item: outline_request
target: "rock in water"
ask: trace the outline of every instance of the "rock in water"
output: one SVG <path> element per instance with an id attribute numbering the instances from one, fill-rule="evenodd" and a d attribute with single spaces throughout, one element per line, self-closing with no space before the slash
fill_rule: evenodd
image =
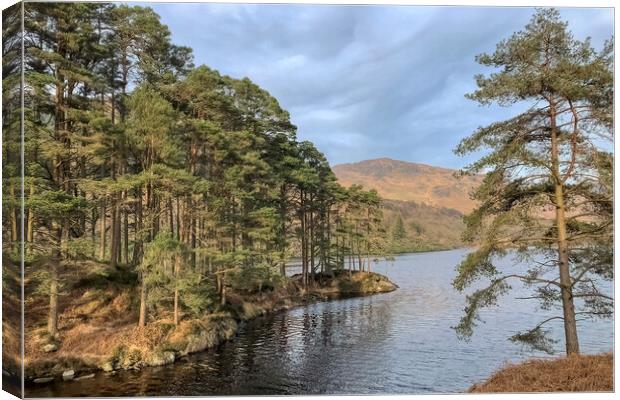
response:
<path id="1" fill-rule="evenodd" d="M 75 374 L 75 371 L 73 370 L 68 370 L 63 372 L 62 377 L 64 381 L 72 380 Z"/>
<path id="2" fill-rule="evenodd" d="M 54 378 L 52 377 L 40 377 L 42 378 L 38 378 L 34 379 L 34 383 L 48 383 L 54 380 Z"/>
<path id="3" fill-rule="evenodd" d="M 153 354 L 150 359 L 148 363 L 149 366 L 160 366 L 170 364 L 174 362 L 175 360 L 175 356 L 174 352 L 170 351 L 166 351 L 160 354 Z"/>
<path id="4" fill-rule="evenodd" d="M 77 377 L 73 380 L 78 381 L 94 378 L 95 376 L 95 374 L 93 373 L 90 374 Z"/>
<path id="5" fill-rule="evenodd" d="M 111 362 L 107 362 L 101 366 L 101 369 L 106 372 L 110 372 L 114 370 L 113 364 Z"/>

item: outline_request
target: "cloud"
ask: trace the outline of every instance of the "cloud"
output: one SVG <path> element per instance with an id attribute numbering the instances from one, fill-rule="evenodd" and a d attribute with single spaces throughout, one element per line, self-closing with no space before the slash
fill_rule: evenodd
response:
<path id="1" fill-rule="evenodd" d="M 451 151 L 461 139 L 480 126 L 511 115 L 515 111 L 494 107 L 480 107 L 463 97 L 475 89 L 474 74 L 488 72 L 474 61 L 475 54 L 492 51 L 498 41 L 523 28 L 535 10 L 528 8 L 482 7 L 370 6 L 168 3 L 151 3 L 169 27 L 175 43 L 192 46 L 197 64 L 203 63 L 233 77 L 248 77 L 275 96 L 283 107 L 289 110 L 300 139 L 313 141 L 333 164 L 386 156 L 404 160 L 458 168 L 472 160 L 456 157 Z M 613 9 L 574 8 L 560 10 L 577 38 L 591 37 L 596 47 L 613 34 Z"/>

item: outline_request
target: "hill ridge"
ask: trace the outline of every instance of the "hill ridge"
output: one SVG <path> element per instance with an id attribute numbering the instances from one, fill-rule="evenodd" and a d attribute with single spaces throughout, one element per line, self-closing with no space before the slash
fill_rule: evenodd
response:
<path id="1" fill-rule="evenodd" d="M 345 186 L 359 184 L 368 189 L 375 189 L 385 199 L 391 200 L 410 201 L 425 205 L 454 209 L 464 214 L 468 213 L 474 208 L 476 204 L 469 194 L 482 180 L 482 176 L 470 176 L 456 177 L 455 173 L 459 170 L 425 164 L 392 159 L 388 157 L 382 157 L 369 160 L 333 165 L 332 169 L 339 182 Z"/>
<path id="2" fill-rule="evenodd" d="M 400 164 L 404 164 L 418 166 L 427 167 L 437 169 L 453 171 L 458 171 L 459 169 L 452 168 L 425 163 L 402 160 L 389 157 L 379 157 L 375 158 L 345 163 L 341 163 L 333 165 L 332 168 L 338 167 L 349 166 L 353 166 L 367 163 L 380 162 L 388 162 Z"/>

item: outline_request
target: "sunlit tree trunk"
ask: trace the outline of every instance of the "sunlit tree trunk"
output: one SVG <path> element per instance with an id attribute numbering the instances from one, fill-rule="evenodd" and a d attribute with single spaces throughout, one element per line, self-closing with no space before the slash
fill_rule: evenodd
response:
<path id="1" fill-rule="evenodd" d="M 558 129 L 556 125 L 556 105 L 550 101 L 551 137 L 551 149 L 552 167 L 555 184 L 556 227 L 558 232 L 557 240 L 558 248 L 559 270 L 565 334 L 566 348 L 567 355 L 579 354 L 579 345 L 577 331 L 573 296 L 569 265 L 568 246 L 566 228 L 566 222 L 564 198 L 564 183 L 561 176 L 559 166 Z"/>
<path id="2" fill-rule="evenodd" d="M 52 337 L 56 337 L 58 332 L 58 271 L 57 260 L 53 260 L 50 270 L 50 288 L 48 324 L 48 332 Z"/>
<path id="3" fill-rule="evenodd" d="M 33 243 L 34 239 L 34 213 L 32 209 L 33 208 L 29 208 L 27 218 L 28 218 L 27 229 L 27 234 L 26 239 L 28 243 Z M 29 198 L 33 198 L 35 193 L 34 183 L 33 185 L 31 182 L 29 190 Z"/>
<path id="4" fill-rule="evenodd" d="M 142 280 L 140 294 L 140 300 L 139 319 L 138 326 L 143 328 L 146 324 L 146 308 L 147 292 L 147 288 L 145 280 L 144 273 L 142 275 Z"/>

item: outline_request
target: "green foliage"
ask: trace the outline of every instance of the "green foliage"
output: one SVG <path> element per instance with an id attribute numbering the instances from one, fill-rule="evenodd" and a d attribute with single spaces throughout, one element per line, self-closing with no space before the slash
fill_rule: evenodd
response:
<path id="1" fill-rule="evenodd" d="M 400 241 L 407 238 L 407 233 L 405 229 L 404 224 L 402 217 L 402 216 L 399 215 L 396 220 L 396 222 L 393 229 L 392 235 L 394 240 L 399 241 Z"/>
<path id="2" fill-rule="evenodd" d="M 477 57 L 478 63 L 495 69 L 494 74 L 476 76 L 477 90 L 466 97 L 485 105 L 496 103 L 503 106 L 519 104 L 529 106 L 524 112 L 506 120 L 482 127 L 460 143 L 455 151 L 461 155 L 483 151 L 487 153 L 465 169 L 464 174 L 486 172 L 486 177 L 473 196 L 481 205 L 465 218 L 466 229 L 463 240 L 478 247 L 459 264 L 453 284 L 460 291 L 481 280 L 488 282 L 488 286 L 467 297 L 465 314 L 457 328 L 460 335 L 470 336 L 481 307 L 494 305 L 507 288 L 504 280 L 517 280 L 534 289 L 533 298 L 539 299 L 544 309 L 549 309 L 560 300 L 567 313 L 572 316 L 572 297 L 585 299 L 580 315 L 611 316 L 611 298 L 598 290 L 597 281 L 611 279 L 613 228 L 610 210 L 613 198 L 610 183 L 608 141 L 612 136 L 609 123 L 614 120 L 611 113 L 613 50 L 610 40 L 599 52 L 592 48 L 588 40 L 575 40 L 556 9 L 539 9 L 525 28 L 499 43 L 492 54 L 483 54 Z M 545 338 L 545 331 L 541 327 L 547 320 L 534 328 L 511 338 L 542 350 L 548 351 L 554 342 Z M 526 267 L 526 271 L 509 274 L 495 267 L 492 261 L 510 252 Z M 567 335 L 567 351 L 577 351 L 576 335 Z M 554 219 L 545 216 L 546 210 L 556 210 Z M 561 300 L 560 291 L 566 291 L 569 301 Z M 575 324 L 565 320 L 565 325 L 576 331 Z"/>
<path id="3" fill-rule="evenodd" d="M 167 309 L 177 296 L 182 313 L 197 315 L 212 311 L 221 301 L 216 289 L 216 272 L 239 267 L 238 288 L 243 291 L 262 291 L 279 285 L 289 256 L 304 254 L 305 276 L 343 266 L 345 255 L 368 259 L 386 252 L 379 195 L 359 187 L 349 190 L 338 185 L 324 155 L 310 142 L 299 142 L 289 115 L 270 94 L 247 78 L 233 79 L 205 66 L 193 66 L 191 49 L 171 43 L 171 33 L 151 8 L 107 3 L 25 3 L 26 46 L 25 51 L 25 185 L 24 221 L 27 258 L 52 257 L 58 265 L 95 258 L 110 265 L 105 274 L 88 274 L 80 284 L 106 285 L 114 272 L 128 267 L 138 273 L 151 311 Z M 4 145 L 3 212 L 12 217 L 4 221 L 5 253 L 16 252 L 20 235 L 21 180 L 19 160 L 12 157 L 20 151 L 18 98 L 3 104 L 3 129 L 12 133 Z M 19 82 L 18 47 L 5 36 L 5 94 Z M 65 271 L 45 263 L 39 272 L 50 275 L 44 280 L 56 282 Z M 50 316 L 56 315 L 59 309 L 50 309 Z"/>
<path id="4" fill-rule="evenodd" d="M 67 258 L 75 260 L 82 260 L 90 258 L 94 255 L 95 247 L 91 239 L 84 237 L 71 239 L 68 243 L 67 248 Z"/>
<path id="5" fill-rule="evenodd" d="M 274 267 L 263 264 L 248 268 L 239 268 L 227 274 L 226 281 L 234 290 L 249 294 L 272 290 L 276 288 L 282 283 L 284 279 Z"/>
<path id="6" fill-rule="evenodd" d="M 29 198 L 27 203 L 28 207 L 32 210 L 41 218 L 50 218 L 56 220 L 63 218 L 69 218 L 73 215 L 84 212 L 88 209 L 89 203 L 82 197 L 75 197 L 63 191 L 56 191 L 48 190 L 34 197 Z"/>
<path id="7" fill-rule="evenodd" d="M 544 330 L 540 327 L 535 327 L 537 328 L 516 334 L 508 339 L 513 342 L 524 344 L 535 350 L 545 352 L 549 354 L 555 354 L 554 346 L 559 341 L 549 338 L 549 331 Z"/>

